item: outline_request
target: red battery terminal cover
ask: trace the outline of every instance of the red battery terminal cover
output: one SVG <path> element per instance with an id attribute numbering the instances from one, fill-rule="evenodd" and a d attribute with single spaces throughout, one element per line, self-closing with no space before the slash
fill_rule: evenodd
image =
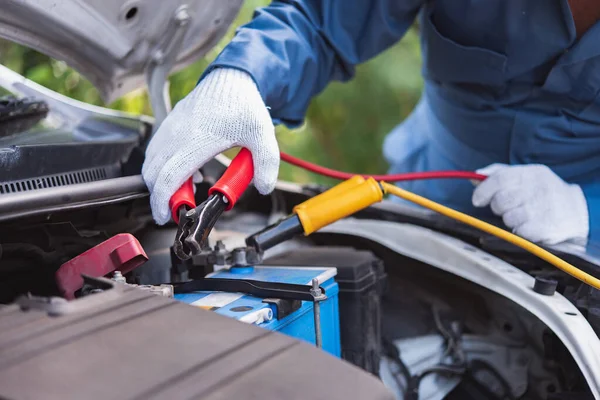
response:
<path id="1" fill-rule="evenodd" d="M 147 261 L 148 257 L 138 240 L 132 234 L 118 234 L 81 254 L 65 263 L 59 268 L 55 274 L 55 279 L 59 290 L 62 296 L 69 300 L 75 299 L 75 294 L 83 285 L 83 279 L 82 275 L 86 275 L 94 277 L 102 277 L 113 272 L 118 270 L 125 274 L 133 270 Z"/>

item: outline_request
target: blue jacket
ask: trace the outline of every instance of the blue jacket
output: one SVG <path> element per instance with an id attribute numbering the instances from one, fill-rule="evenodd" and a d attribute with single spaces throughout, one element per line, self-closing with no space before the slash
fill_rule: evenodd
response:
<path id="1" fill-rule="evenodd" d="M 293 127 L 301 124 L 310 100 L 332 80 L 346 81 L 352 78 L 355 66 L 370 59 L 397 42 L 418 18 L 424 67 L 425 88 L 420 102 L 410 117 L 399 125 L 387 138 L 384 145 L 384 155 L 391 165 L 392 172 L 446 169 L 474 170 L 495 162 L 514 164 L 544 163 L 567 182 L 580 184 L 586 196 L 590 215 L 590 236 L 600 237 L 600 24 L 596 24 L 578 41 L 567 0 L 542 1 L 536 0 L 370 0 L 281 0 L 257 11 L 252 21 L 243 27 L 205 73 L 217 67 L 232 67 L 246 71 L 254 78 L 275 122 Z M 472 183 L 464 181 L 424 181 L 403 184 L 408 189 L 472 214 L 481 213 L 471 206 Z"/>

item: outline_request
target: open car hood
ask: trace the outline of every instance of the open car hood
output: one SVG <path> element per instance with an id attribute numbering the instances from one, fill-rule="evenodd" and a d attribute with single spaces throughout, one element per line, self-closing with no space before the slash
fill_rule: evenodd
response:
<path id="1" fill-rule="evenodd" d="M 52 57 L 64 61 L 81 73 L 97 87 L 106 102 L 110 102 L 152 80 L 151 72 L 155 66 L 163 66 L 163 76 L 182 68 L 206 54 L 222 37 L 240 9 L 243 0 L 60 0 L 3 0 L 0 15 L 0 37 L 25 45 Z"/>

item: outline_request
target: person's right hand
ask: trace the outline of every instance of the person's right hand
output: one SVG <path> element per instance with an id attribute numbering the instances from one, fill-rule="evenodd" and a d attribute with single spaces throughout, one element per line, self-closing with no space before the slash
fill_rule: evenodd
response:
<path id="1" fill-rule="evenodd" d="M 217 68 L 208 74 L 196 87 L 193 91 L 177 104 L 161 125 L 151 140 L 147 149 L 142 174 L 151 195 L 150 201 L 154 219 L 160 226 L 170 220 L 169 199 L 181 185 L 208 161 L 220 153 L 233 147 L 246 147 L 252 154 L 255 174 L 253 184 L 261 194 L 268 194 L 274 189 L 279 169 L 279 151 L 271 118 L 256 85 L 250 75 L 237 69 Z"/>

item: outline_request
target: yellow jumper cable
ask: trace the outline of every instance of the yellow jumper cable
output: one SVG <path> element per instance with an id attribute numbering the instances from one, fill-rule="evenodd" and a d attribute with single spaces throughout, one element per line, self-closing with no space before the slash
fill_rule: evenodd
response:
<path id="1" fill-rule="evenodd" d="M 566 273 L 587 284 L 597 289 L 600 289 L 600 279 L 597 278 L 579 269 L 571 264 L 533 243 L 519 236 L 473 217 L 437 203 L 388 183 L 380 182 L 385 192 L 391 194 L 429 209 L 490 234 L 495 236 L 519 247 L 547 262 Z"/>
<path id="2" fill-rule="evenodd" d="M 495 236 L 519 247 L 538 257 L 579 280 L 595 288 L 600 290 L 600 279 L 593 276 L 579 269 L 571 264 L 529 241 L 512 233 L 480 220 L 383 181 L 378 182 L 371 178 L 366 179 L 360 176 L 356 176 L 295 207 L 294 212 L 301 224 L 304 234 L 308 235 L 340 219 L 351 215 L 383 199 L 384 194 L 391 194 L 436 212 Z"/>

